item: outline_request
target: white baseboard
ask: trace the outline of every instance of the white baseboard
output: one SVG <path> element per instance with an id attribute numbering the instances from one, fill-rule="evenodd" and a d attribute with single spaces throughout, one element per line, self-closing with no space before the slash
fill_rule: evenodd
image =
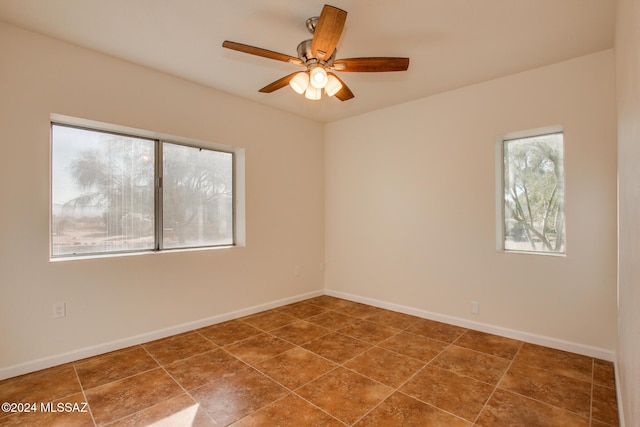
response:
<path id="1" fill-rule="evenodd" d="M 402 305 L 327 289 L 311 292 L 250 307 L 142 334 L 106 343 L 79 349 L 6 367 L 0 369 L 0 380 L 40 370 L 140 344 L 234 319 L 318 296 L 324 294 L 416 316 L 424 318 L 497 335 L 597 358 L 608 361 L 615 361 L 615 352 L 609 350 L 497 326 L 441 314 Z"/>
<path id="2" fill-rule="evenodd" d="M 300 295 L 270 302 L 235 311 L 222 314 L 138 335 L 106 343 L 79 349 L 2 368 L 0 368 L 0 380 L 6 379 L 63 364 L 121 349 L 159 339 L 238 318 L 325 294 L 323 290 L 318 290 Z"/>
<path id="3" fill-rule="evenodd" d="M 474 321 L 392 303 L 332 290 L 326 289 L 324 294 L 332 296 L 412 315 L 423 318 L 479 331 L 489 333 L 530 343 L 596 358 L 612 362 L 615 361 L 615 352 L 610 350 L 600 348 L 554 338 L 526 332 Z"/>

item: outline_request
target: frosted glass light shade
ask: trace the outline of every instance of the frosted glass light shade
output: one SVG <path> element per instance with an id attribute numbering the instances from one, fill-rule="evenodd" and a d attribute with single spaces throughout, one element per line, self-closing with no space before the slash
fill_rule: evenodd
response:
<path id="1" fill-rule="evenodd" d="M 311 70 L 310 75 L 310 84 L 315 88 L 321 89 L 325 87 L 328 81 L 328 77 L 326 71 L 321 66 L 317 66 Z"/>
<path id="2" fill-rule="evenodd" d="M 313 87 L 312 85 L 309 85 L 305 92 L 305 96 L 307 99 L 314 100 L 319 100 L 321 97 L 321 93 L 322 89 Z"/>
<path id="3" fill-rule="evenodd" d="M 326 86 L 325 87 L 325 91 L 328 96 L 333 96 L 342 88 L 342 84 L 338 78 L 337 78 L 333 75 L 328 75 L 328 81 Z"/>
<path id="4" fill-rule="evenodd" d="M 303 94 L 307 88 L 309 84 L 309 75 L 305 72 L 298 72 L 289 82 L 289 84 L 293 90 L 299 94 Z"/>

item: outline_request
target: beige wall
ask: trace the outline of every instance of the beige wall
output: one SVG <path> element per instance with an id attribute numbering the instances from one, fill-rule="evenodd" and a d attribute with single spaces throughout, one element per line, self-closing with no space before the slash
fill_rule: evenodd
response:
<path id="1" fill-rule="evenodd" d="M 614 50 L 606 51 L 328 124 L 325 129 L 326 233 L 326 287 L 329 291 L 392 304 L 460 323 L 478 322 L 477 327 L 492 325 L 497 332 L 510 333 L 561 347 L 612 358 L 616 343 L 616 154 Z M 556 125 L 564 126 L 565 142 L 567 257 L 500 253 L 496 251 L 494 140 L 500 134 Z M 470 301 L 480 302 L 480 315 L 470 315 Z"/>
<path id="2" fill-rule="evenodd" d="M 616 43 L 617 97 L 618 116 L 619 208 L 619 298 L 618 305 L 619 315 L 617 361 L 619 388 L 621 392 L 619 402 L 624 412 L 624 426 L 640 426 L 640 265 L 638 261 L 640 256 L 640 50 L 640 2 L 633 0 L 619 0 L 618 7 Z"/>
<path id="3" fill-rule="evenodd" d="M 323 259 L 323 125 L 147 69 L 0 24 L 0 281 L 0 374 L 8 375 L 75 356 L 57 357 L 67 352 L 105 350 L 105 345 L 172 328 L 204 319 L 323 290 L 323 273 L 319 270 Z M 246 148 L 246 212 L 247 246 L 242 248 L 159 254 L 49 263 L 49 124 L 51 112 L 189 138 Z M 67 304 L 67 318 L 53 320 L 53 303 L 63 301 Z M 301 276 L 294 276 L 294 266 L 301 266 Z"/>

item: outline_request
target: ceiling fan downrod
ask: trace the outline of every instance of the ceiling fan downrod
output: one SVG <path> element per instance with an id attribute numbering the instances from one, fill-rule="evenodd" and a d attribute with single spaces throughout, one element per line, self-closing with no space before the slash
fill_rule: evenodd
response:
<path id="1" fill-rule="evenodd" d="M 305 23 L 306 27 L 311 34 L 314 34 L 316 29 L 319 18 L 320 17 L 316 16 L 308 19 L 307 19 Z"/>

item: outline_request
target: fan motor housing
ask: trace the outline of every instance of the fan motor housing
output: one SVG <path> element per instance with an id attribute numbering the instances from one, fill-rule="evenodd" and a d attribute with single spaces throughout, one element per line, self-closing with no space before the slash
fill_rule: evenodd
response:
<path id="1" fill-rule="evenodd" d="M 313 56 L 312 49 L 312 39 L 302 41 L 297 48 L 298 57 L 305 65 L 318 63 L 324 66 L 328 67 L 332 66 L 336 56 L 337 49 L 334 49 L 333 54 L 326 60 L 319 60 Z"/>

